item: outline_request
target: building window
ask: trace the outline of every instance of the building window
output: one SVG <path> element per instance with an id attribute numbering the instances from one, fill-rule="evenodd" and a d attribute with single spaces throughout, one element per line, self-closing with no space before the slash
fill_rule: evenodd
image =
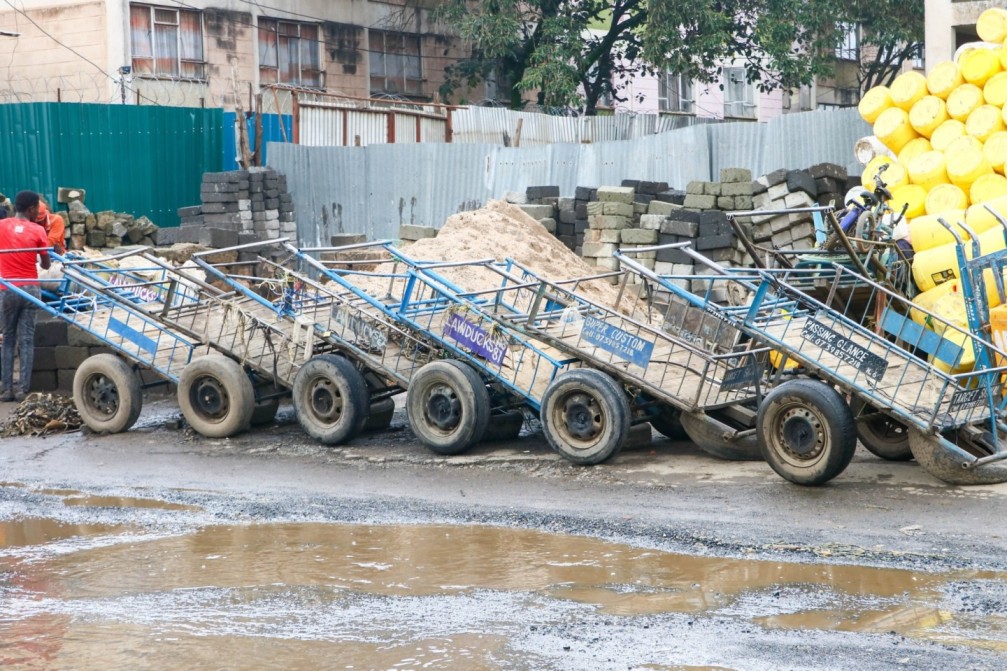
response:
<path id="1" fill-rule="evenodd" d="M 671 73 L 664 73 L 659 79 L 659 85 L 658 102 L 660 111 L 675 112 L 689 114 L 694 114 L 693 82 L 682 75 Z"/>
<path id="2" fill-rule="evenodd" d="M 840 60 L 860 61 L 859 27 L 856 23 L 840 22 L 837 26 L 837 30 L 841 36 L 841 40 L 835 51 L 836 58 Z"/>
<path id="3" fill-rule="evenodd" d="M 421 62 L 420 37 L 416 35 L 369 30 L 370 88 L 372 95 L 385 93 L 412 96 L 423 96 L 423 83 Z"/>
<path id="4" fill-rule="evenodd" d="M 200 12 L 135 4 L 130 6 L 132 64 L 133 74 L 192 79 L 204 79 L 203 37 L 202 16 Z"/>
<path id="5" fill-rule="evenodd" d="M 724 116 L 738 118 L 756 118 L 755 94 L 754 85 L 747 81 L 746 70 L 741 67 L 729 67 L 724 69 Z"/>
<path id="6" fill-rule="evenodd" d="M 915 43 L 912 48 L 911 64 L 914 69 L 921 70 L 925 70 L 925 62 L 924 58 L 925 52 L 925 47 L 924 43 Z"/>
<path id="7" fill-rule="evenodd" d="M 318 25 L 312 24 L 280 21 L 275 19 L 260 18 L 258 22 L 259 59 L 260 83 L 264 85 L 273 84 L 282 84 L 299 87 L 322 88 Z"/>

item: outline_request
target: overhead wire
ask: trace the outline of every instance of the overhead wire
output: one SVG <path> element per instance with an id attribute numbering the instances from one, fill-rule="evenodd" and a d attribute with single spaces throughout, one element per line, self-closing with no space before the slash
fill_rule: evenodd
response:
<path id="1" fill-rule="evenodd" d="M 109 73 L 101 66 L 77 50 L 58 39 L 44 28 L 26 13 L 23 8 L 19 8 L 10 0 L 4 0 L 5 3 L 15 11 L 15 15 L 20 14 L 44 35 L 60 46 L 69 51 L 98 70 L 111 81 L 118 85 L 124 86 L 141 98 L 155 105 L 160 105 L 158 102 L 145 96 L 131 87 L 127 86 L 125 82 L 116 78 Z"/>

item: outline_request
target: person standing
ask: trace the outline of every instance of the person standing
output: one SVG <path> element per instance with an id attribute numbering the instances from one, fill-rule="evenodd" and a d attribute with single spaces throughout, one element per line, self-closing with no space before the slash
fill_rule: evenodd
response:
<path id="1" fill-rule="evenodd" d="M 40 298 L 36 258 L 43 269 L 49 269 L 50 263 L 47 248 L 49 244 L 44 228 L 36 223 L 38 217 L 39 195 L 30 191 L 21 191 L 16 196 L 13 204 L 17 215 L 0 220 L 0 276 L 36 299 Z M 22 401 L 29 391 L 34 355 L 34 334 L 37 307 L 30 300 L 0 284 L 0 325 L 2 325 L 3 339 L 0 356 L 0 401 Z M 15 349 L 19 352 L 20 371 L 18 385 L 15 390 L 13 373 Z"/>
<path id="2" fill-rule="evenodd" d="M 52 248 L 58 254 L 64 254 L 66 250 L 65 247 L 65 225 L 62 218 L 57 214 L 50 212 L 44 201 L 40 201 L 36 221 L 39 225 L 43 226 L 46 232 L 48 240 L 48 246 Z"/>

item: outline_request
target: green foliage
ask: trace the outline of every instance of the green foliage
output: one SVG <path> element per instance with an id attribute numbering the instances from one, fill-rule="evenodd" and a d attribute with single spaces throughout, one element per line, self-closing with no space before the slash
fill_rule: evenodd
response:
<path id="1" fill-rule="evenodd" d="M 863 22 L 869 43 L 879 47 L 880 73 L 886 73 L 907 56 L 904 43 L 922 41 L 923 0 L 881 0 L 838 3 L 833 0 L 573 0 L 444 0 L 437 11 L 438 18 L 454 28 L 474 48 L 470 57 L 450 67 L 442 94 L 449 97 L 456 88 L 495 77 L 502 90 L 509 89 L 512 107 L 522 106 L 522 92 L 535 92 L 541 107 L 575 109 L 592 115 L 604 95 L 623 103 L 625 84 L 636 74 L 670 70 L 702 82 L 713 82 L 719 79 L 724 64 L 742 63 L 749 79 L 764 91 L 795 88 L 811 82 L 814 77 L 831 74 L 834 50 L 843 36 L 835 27 L 840 21 Z"/>

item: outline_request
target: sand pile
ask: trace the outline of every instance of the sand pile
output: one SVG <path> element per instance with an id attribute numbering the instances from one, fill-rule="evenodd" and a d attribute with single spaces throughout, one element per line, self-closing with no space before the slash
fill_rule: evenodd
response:
<path id="1" fill-rule="evenodd" d="M 599 274 L 599 270 L 589 265 L 547 231 L 542 225 L 516 206 L 502 201 L 490 201 L 484 208 L 452 215 L 434 238 L 420 240 L 403 249 L 409 256 L 421 260 L 452 261 L 468 261 L 492 258 L 501 261 L 510 258 L 546 279 L 557 281 Z M 485 269 L 466 267 L 439 271 L 450 280 L 471 292 L 500 287 L 502 276 Z M 587 298 L 608 306 L 615 306 L 619 289 L 604 280 L 595 280 L 581 285 L 578 291 Z M 637 299 L 624 296 L 621 307 L 624 312 L 632 312 L 636 307 Z"/>

